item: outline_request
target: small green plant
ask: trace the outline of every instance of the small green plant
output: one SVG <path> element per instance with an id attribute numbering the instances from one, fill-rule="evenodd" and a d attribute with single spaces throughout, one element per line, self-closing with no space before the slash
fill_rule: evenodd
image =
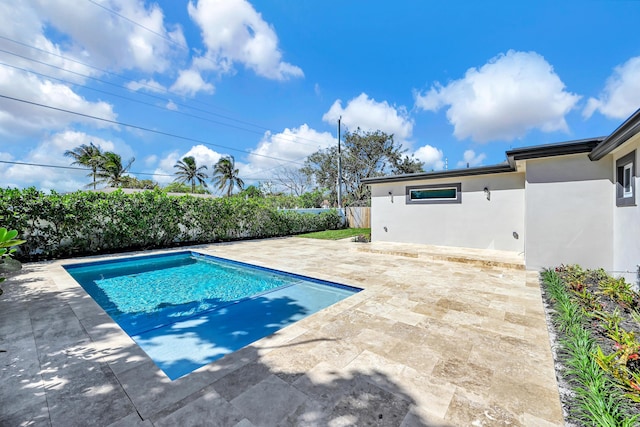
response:
<path id="1" fill-rule="evenodd" d="M 636 306 L 636 295 L 624 278 L 619 278 L 607 277 L 599 282 L 599 288 L 601 293 L 613 299 L 624 306 L 630 308 Z"/>
<path id="2" fill-rule="evenodd" d="M 594 357 L 599 366 L 609 374 L 627 392 L 626 396 L 635 402 L 640 402 L 640 373 L 633 370 L 630 366 L 630 362 L 639 361 L 640 343 L 636 340 L 634 332 L 625 330 L 620 325 L 623 320 L 619 309 L 617 307 L 612 313 L 605 313 L 599 312 L 596 318 L 600 319 L 608 337 L 614 341 L 614 350 L 611 354 L 606 354 L 599 345 L 594 353 Z"/>
<path id="3" fill-rule="evenodd" d="M 611 312 L 605 311 L 594 311 L 590 313 L 591 317 L 600 320 L 602 325 L 606 332 L 610 336 L 616 336 L 619 329 L 619 326 L 623 319 L 621 315 L 620 310 L 617 308 Z"/>
<path id="4" fill-rule="evenodd" d="M 630 338 L 633 343 L 632 345 L 621 344 L 616 347 L 616 351 L 609 354 L 605 354 L 599 345 L 594 352 L 594 357 L 597 364 L 615 380 L 626 392 L 625 396 L 635 402 L 640 402 L 640 373 L 629 369 L 628 363 L 634 360 L 638 360 L 638 352 L 640 348 L 638 344 L 633 338 L 632 332 Z"/>
<path id="5" fill-rule="evenodd" d="M 13 248 L 26 242 L 23 240 L 16 239 L 18 232 L 15 230 L 8 230 L 2 226 L 0 229 L 0 271 L 9 271 L 21 268 L 20 265 L 17 261 L 10 259 L 11 255 L 17 250 Z M 0 283 L 5 281 L 5 277 L 0 277 Z M 0 295 L 3 293 L 2 289 L 0 289 Z"/>
<path id="6" fill-rule="evenodd" d="M 584 286 L 580 291 L 574 290 L 574 294 L 577 296 L 579 301 L 583 308 L 585 313 L 587 314 L 595 312 L 599 312 L 602 308 L 602 303 L 597 300 L 599 299 Z"/>
<path id="7" fill-rule="evenodd" d="M 556 272 L 561 273 L 563 281 L 566 283 L 570 290 L 579 292 L 583 290 L 585 287 L 584 283 L 588 275 L 586 271 L 582 269 L 579 265 L 563 265 L 557 268 L 556 267 Z"/>

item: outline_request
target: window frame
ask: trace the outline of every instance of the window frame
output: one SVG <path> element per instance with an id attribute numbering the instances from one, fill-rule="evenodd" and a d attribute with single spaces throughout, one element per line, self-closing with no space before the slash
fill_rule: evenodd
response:
<path id="1" fill-rule="evenodd" d="M 636 206 L 636 183 L 636 152 L 635 150 L 616 160 L 616 206 L 622 207 L 625 206 Z"/>
<path id="2" fill-rule="evenodd" d="M 413 185 L 405 187 L 406 204 L 460 204 L 462 199 L 461 182 L 455 183 L 447 183 L 423 185 Z M 445 198 L 423 199 L 414 199 L 411 197 L 412 191 L 419 190 L 444 190 L 453 189 L 456 191 L 456 198 Z"/>

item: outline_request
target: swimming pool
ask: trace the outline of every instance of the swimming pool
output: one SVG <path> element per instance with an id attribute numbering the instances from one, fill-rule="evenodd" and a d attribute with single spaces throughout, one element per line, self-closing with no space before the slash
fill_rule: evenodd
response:
<path id="1" fill-rule="evenodd" d="M 176 253 L 136 257 L 79 264 L 64 265 L 66 270 L 172 380 L 180 377 L 337 302 L 357 292 L 361 289 L 189 251 L 182 251 Z"/>

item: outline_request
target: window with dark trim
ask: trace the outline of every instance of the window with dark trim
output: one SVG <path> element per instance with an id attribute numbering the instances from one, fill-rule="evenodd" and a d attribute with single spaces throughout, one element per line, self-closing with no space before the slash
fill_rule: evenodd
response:
<path id="1" fill-rule="evenodd" d="M 636 171 L 635 164 L 636 152 L 634 151 L 622 157 L 616 161 L 616 171 L 617 175 L 616 182 L 616 206 L 635 206 L 635 183 Z"/>
<path id="2" fill-rule="evenodd" d="M 461 203 L 461 183 L 450 183 L 448 184 L 422 185 L 418 186 L 406 186 L 406 204 L 436 204 Z"/>

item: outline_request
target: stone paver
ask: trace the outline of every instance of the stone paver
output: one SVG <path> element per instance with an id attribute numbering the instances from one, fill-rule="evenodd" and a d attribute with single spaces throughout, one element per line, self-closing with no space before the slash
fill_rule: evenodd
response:
<path id="1" fill-rule="evenodd" d="M 172 382 L 63 270 L 62 265 L 83 259 L 27 264 L 21 273 L 2 285 L 6 293 L 0 299 L 0 351 L 0 425 L 186 426 L 213 425 L 234 427 L 375 425 L 384 426 L 562 426 L 563 421 L 537 273 L 524 271 L 521 255 L 482 250 L 385 243 L 370 244 L 286 238 L 197 246 L 192 250 L 359 287 L 364 291 Z M 114 257 L 90 257 L 94 260 Z"/>

